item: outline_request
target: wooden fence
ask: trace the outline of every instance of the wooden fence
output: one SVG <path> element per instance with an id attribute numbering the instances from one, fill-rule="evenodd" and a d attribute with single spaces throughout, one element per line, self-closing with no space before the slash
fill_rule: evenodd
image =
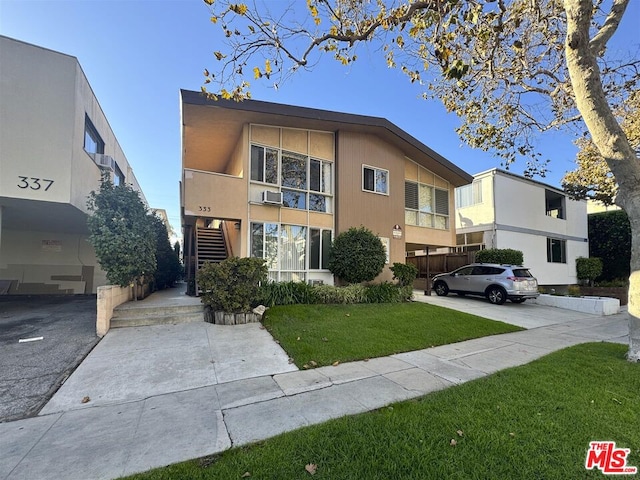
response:
<path id="1" fill-rule="evenodd" d="M 418 275 L 413 288 L 430 291 L 430 281 L 433 276 L 442 273 L 446 273 L 468 264 L 475 262 L 475 252 L 467 252 L 465 253 L 457 253 L 435 254 L 427 256 L 406 257 L 406 263 L 415 265 L 418 269 Z"/>

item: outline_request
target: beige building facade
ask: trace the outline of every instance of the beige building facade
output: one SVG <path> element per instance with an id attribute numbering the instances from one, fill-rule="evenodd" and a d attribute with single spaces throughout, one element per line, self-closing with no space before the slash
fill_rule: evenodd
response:
<path id="1" fill-rule="evenodd" d="M 271 280 L 333 284 L 334 279 L 327 267 L 329 245 L 336 235 L 353 227 L 363 226 L 377 234 L 387 249 L 388 263 L 377 281 L 391 280 L 390 266 L 395 262 L 404 263 L 408 252 L 431 247 L 455 247 L 454 188 L 471 182 L 471 176 L 385 119 L 249 100 L 243 102 L 211 101 L 198 92 L 182 90 L 181 94 L 182 146 L 181 207 L 186 274 L 190 279 L 204 262 L 232 256 L 265 258 Z"/>
<path id="2" fill-rule="evenodd" d="M 97 287 L 107 283 L 105 273 L 101 270 L 92 247 L 88 242 L 87 215 L 87 200 L 90 192 L 99 189 L 101 172 L 107 172 L 115 185 L 125 182 L 140 192 L 140 187 L 124 154 L 77 59 L 71 56 L 9 38 L 0 35 L 0 177 L 0 294 L 95 294 Z"/>

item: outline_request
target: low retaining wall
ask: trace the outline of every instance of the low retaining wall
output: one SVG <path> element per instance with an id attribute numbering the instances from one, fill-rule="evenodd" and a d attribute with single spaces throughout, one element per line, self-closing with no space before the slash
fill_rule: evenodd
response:
<path id="1" fill-rule="evenodd" d="M 620 309 L 620 302 L 617 298 L 599 297 L 576 297 L 541 294 L 538 298 L 529 300 L 532 303 L 577 311 L 587 313 L 602 315 L 611 315 L 619 313 Z"/>
<path id="2" fill-rule="evenodd" d="M 220 325 L 236 325 L 252 323 L 256 323 L 261 321 L 262 315 L 254 313 L 229 313 L 221 311 L 212 311 L 210 308 L 206 307 L 204 313 L 205 322 Z"/>
<path id="3" fill-rule="evenodd" d="M 620 306 L 627 305 L 628 301 L 628 287 L 595 287 L 581 286 L 580 289 L 581 295 L 585 296 L 589 296 L 606 297 L 616 298 L 620 300 Z"/>
<path id="4" fill-rule="evenodd" d="M 123 287 L 109 285 L 105 286 L 101 286 L 97 288 L 97 310 L 96 333 L 99 337 L 103 337 L 109 330 L 113 312 L 116 307 L 133 299 L 132 290 L 130 287 Z"/>

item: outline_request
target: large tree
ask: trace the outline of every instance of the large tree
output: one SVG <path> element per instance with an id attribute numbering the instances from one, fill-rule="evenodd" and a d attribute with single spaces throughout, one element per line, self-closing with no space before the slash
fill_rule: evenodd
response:
<path id="1" fill-rule="evenodd" d="M 563 189 L 574 199 L 592 199 L 607 205 L 614 205 L 617 191 L 617 185 L 614 177 L 607 163 L 598 150 L 591 138 L 587 136 L 579 139 L 575 142 L 579 149 L 576 159 L 577 168 L 565 174 L 562 180 Z M 640 152 L 640 90 L 630 94 L 628 101 L 620 106 L 614 113 L 620 121 L 621 126 L 631 145 L 635 148 L 636 152 Z"/>
<path id="2" fill-rule="evenodd" d="M 640 361 L 640 161 L 613 112 L 638 88 L 640 58 L 616 58 L 607 52 L 607 44 L 618 28 L 630 0 L 307 0 L 304 10 L 300 1 L 287 5 L 271 2 L 244 4 L 225 1 L 204 0 L 211 8 L 211 21 L 222 28 L 227 41 L 225 48 L 214 52 L 218 62 L 215 69 L 206 70 L 204 91 L 212 96 L 239 100 L 248 97 L 250 78 L 257 79 L 279 86 L 296 71 L 313 68 L 322 54 L 328 54 L 344 65 L 357 61 L 357 46 L 362 43 L 376 44 L 389 67 L 399 67 L 411 81 L 423 84 L 425 98 L 439 98 L 448 110 L 457 114 L 462 121 L 457 133 L 471 146 L 494 151 L 508 164 L 519 157 L 527 159 L 531 173 L 544 169 L 546 160 L 537 153 L 533 140 L 536 133 L 557 129 L 586 129 L 598 151 L 605 160 L 618 186 L 616 201 L 628 214 L 633 238 L 629 295 L 630 361 Z"/>

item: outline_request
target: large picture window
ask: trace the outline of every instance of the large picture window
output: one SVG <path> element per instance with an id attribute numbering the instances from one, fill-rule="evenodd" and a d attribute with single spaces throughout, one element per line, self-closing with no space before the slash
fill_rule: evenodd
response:
<path id="1" fill-rule="evenodd" d="M 405 224 L 410 225 L 440 229 L 449 229 L 449 191 L 420 183 L 407 181 L 405 184 Z"/>
<path id="2" fill-rule="evenodd" d="M 257 145 L 251 145 L 251 181 L 260 182 L 280 186 L 283 197 L 283 207 L 329 213 L 332 205 L 332 173 L 333 163 L 328 161 L 316 159 L 301 154 L 269 148 Z"/>
<path id="3" fill-rule="evenodd" d="M 327 270 L 329 253 L 332 239 L 332 231 L 330 230 L 294 225 L 262 223 L 251 223 L 251 244 L 250 249 L 252 257 L 263 258 L 267 261 L 270 279 L 277 281 L 305 281 L 308 270 Z"/>
<path id="4" fill-rule="evenodd" d="M 455 189 L 455 202 L 456 208 L 462 208 L 482 203 L 482 179 L 479 179 L 470 184 Z"/>

